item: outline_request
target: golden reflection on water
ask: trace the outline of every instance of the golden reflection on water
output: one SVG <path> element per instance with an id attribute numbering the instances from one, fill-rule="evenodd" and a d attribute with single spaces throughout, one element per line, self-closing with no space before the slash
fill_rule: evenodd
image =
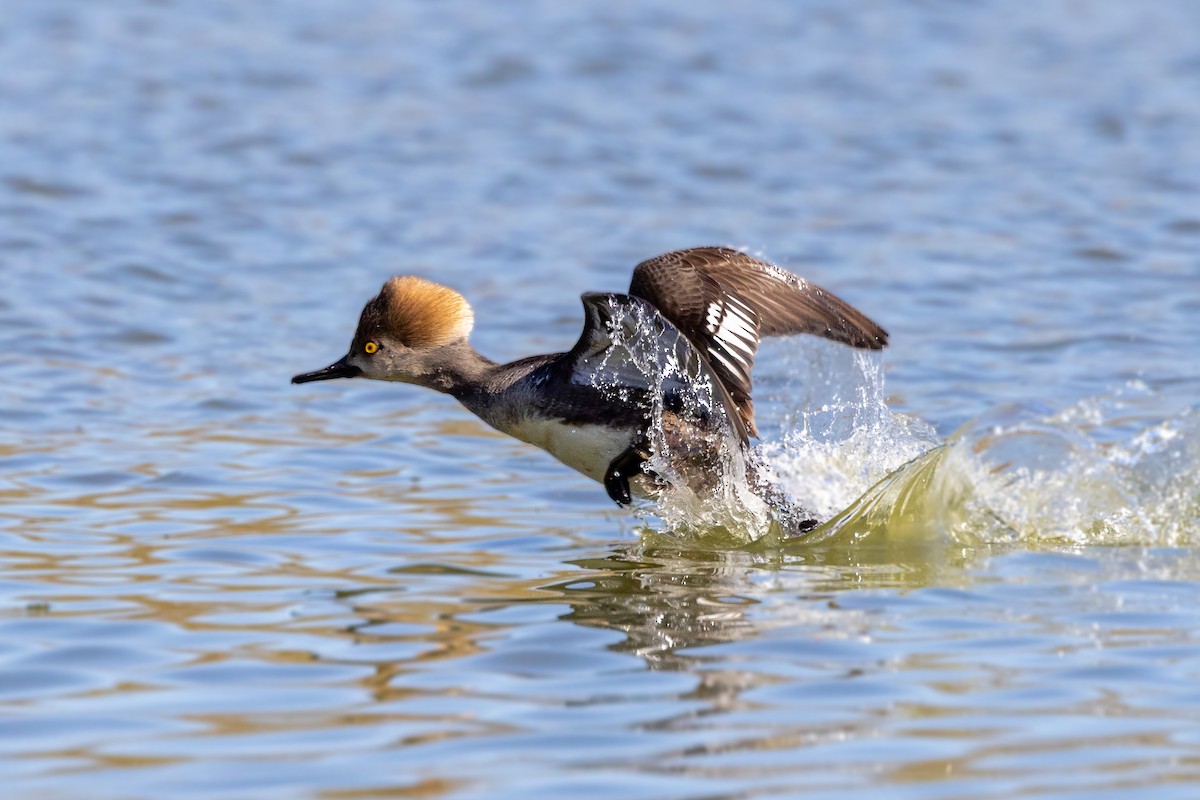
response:
<path id="1" fill-rule="evenodd" d="M 328 3 L 39 2 L 4 5 L 0 114 L 6 156 L 0 182 L 0 346 L 0 781 L 3 797 L 780 797 L 1193 796 L 1200 781 L 1200 422 L 1194 413 L 1196 335 L 1195 14 L 1190 4 L 1050 3 L 1005 18 L 980 4 L 874 4 L 866 17 L 830 2 L 721 12 L 686 4 L 545 4 L 518 19 L 502 6 L 372 2 L 358 15 Z M 701 226 L 717 239 L 771 248 L 879 319 L 894 333 L 876 398 L 942 427 L 974 421 L 945 447 L 890 475 L 808 538 L 733 546 L 728 539 L 656 533 L 608 505 L 602 490 L 468 416 L 446 397 L 362 381 L 292 388 L 287 377 L 337 357 L 362 302 L 389 271 L 421 272 L 461 289 L 478 304 L 480 349 L 510 357 L 568 347 L 579 332 L 573 290 L 619 288 L 636 258 L 686 241 Z M 843 361 L 788 341 L 755 357 L 759 415 L 831 425 L 848 409 L 821 392 L 866 400 Z M 909 457 L 877 427 L 837 467 Z"/>
<path id="2" fill-rule="evenodd" d="M 766 540 L 737 550 L 641 529 L 615 532 L 612 512 L 555 507 L 551 526 L 537 493 L 513 500 L 507 454 L 522 451 L 468 419 L 435 423 L 430 434 L 467 475 L 463 483 L 410 481 L 391 446 L 361 431 L 332 431 L 298 416 L 292 430 L 261 430 L 281 421 L 247 416 L 217 432 L 202 426 L 154 431 L 149 438 L 168 443 L 184 462 L 170 467 L 136 456 L 123 469 L 77 464 L 78 440 L 7 448 L 2 457 L 51 459 L 10 472 L 2 489 L 4 599 L 0 643 L 14 649 L 6 669 L 9 707 L 27 715 L 92 715 L 100 728 L 68 724 L 16 747 L 25 760 L 50 777 L 169 775 L 215 759 L 233 764 L 247 758 L 283 773 L 349 752 L 377 752 L 382 764 L 404 764 L 410 777 L 312 778 L 331 798 L 379 793 L 433 797 L 479 787 L 470 768 L 456 775 L 449 754 L 481 742 L 545 748 L 541 735 L 571 741 L 557 726 L 558 709 L 591 709 L 597 731 L 651 737 L 646 752 L 633 758 L 612 744 L 588 756 L 599 763 L 628 763 L 637 773 L 709 781 L 758 779 L 762 753 L 780 754 L 769 771 L 784 776 L 853 775 L 850 761 L 813 760 L 815 752 L 873 740 L 953 743 L 957 756 L 901 758 L 875 775 L 876 782 L 900 784 L 1004 773 L 991 763 L 1036 758 L 1045 748 L 1074 753 L 1078 735 L 1026 745 L 1009 741 L 1014 722 L 975 696 L 1037 680 L 1045 666 L 982 665 L 958 652 L 959 641 L 1021 635 L 1063 658 L 1091 659 L 1098 640 L 1110 647 L 1158 647 L 1182 635 L 1149 619 L 1137 640 L 1112 625 L 1098 633 L 1084 626 L 993 635 L 1013 620 L 976 573 L 1005 547 L 966 547 L 936 534 L 927 500 L 936 451 L 804 540 Z M 1138 705 L 1065 692 L 1035 713 L 1054 719 L 1097 713 L 1144 717 Z M 1097 747 L 1169 747 L 1169 735 L 1153 731 L 1086 739 Z M 119 717 L 147 725 L 147 734 L 112 738 L 101 731 Z M 943 621 L 961 602 L 982 610 L 979 628 Z M 301 447 L 321 450 L 327 472 L 289 463 Z M 1011 612 L 1023 627 L 1038 615 L 1035 591 Z M 546 468 L 537 481 L 569 487 L 573 478 Z M 930 616 L 925 632 L 920 613 L 896 617 L 897 603 Z M 1195 764 L 1180 766 L 1180 779 L 1198 773 Z M 929 643 L 913 651 L 904 634 Z M 1037 584 L 1038 568 L 1017 575 Z M 1173 564 L 1166 576 L 1195 572 Z"/>

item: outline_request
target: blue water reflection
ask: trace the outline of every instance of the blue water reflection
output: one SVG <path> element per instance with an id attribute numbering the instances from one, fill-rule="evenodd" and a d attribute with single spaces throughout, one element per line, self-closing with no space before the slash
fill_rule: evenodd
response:
<path id="1" fill-rule="evenodd" d="M 1200 128 L 1200 6 L 1190 3 L 970 3 L 508 4 L 306 0 L 283 3 L 14 0 L 0 16 L 0 775 L 10 796 L 548 797 L 832 797 L 1191 796 L 1198 775 L 1197 450 Z M 820 541 L 732 548 L 674 538 L 612 508 L 599 488 L 538 452 L 497 436 L 447 400 L 410 387 L 355 382 L 289 387 L 287 377 L 341 355 L 361 305 L 391 273 L 419 273 L 459 288 L 477 308 L 477 346 L 496 360 L 568 348 L 578 334 L 580 291 L 624 288 L 633 263 L 664 250 L 711 242 L 753 250 L 832 288 L 885 325 L 893 336 L 870 390 L 950 443 L 862 498 Z M 761 416 L 777 435 L 829 418 L 819 407 L 858 379 L 838 352 L 807 342 L 764 351 L 755 376 Z M 900 440 L 879 436 L 833 452 L 871 454 Z"/>

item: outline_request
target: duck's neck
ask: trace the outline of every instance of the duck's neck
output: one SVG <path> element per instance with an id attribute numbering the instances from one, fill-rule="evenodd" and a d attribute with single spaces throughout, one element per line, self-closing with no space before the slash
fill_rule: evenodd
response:
<path id="1" fill-rule="evenodd" d="M 419 382 L 423 385 L 461 400 L 466 396 L 476 394 L 485 389 L 489 378 L 497 367 L 496 363 L 478 353 L 466 338 L 442 346 L 436 352 L 436 360 L 431 361 L 427 369 L 420 377 Z"/>

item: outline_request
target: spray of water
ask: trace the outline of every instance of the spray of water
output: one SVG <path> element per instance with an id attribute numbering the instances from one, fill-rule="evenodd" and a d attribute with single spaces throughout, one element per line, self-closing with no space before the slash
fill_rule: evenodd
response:
<path id="1" fill-rule="evenodd" d="M 949 533 L 960 541 L 1013 541 L 1035 543 L 1176 545 L 1194 543 L 1200 536 L 1200 418 L 1189 408 L 1165 420 L 1150 422 L 1136 414 L 1125 416 L 1139 404 L 1129 393 L 1135 386 L 1113 396 L 1087 399 L 1054 414 L 1021 406 L 1003 407 L 972 421 L 951 437 L 941 471 L 960 471 L 967 484 L 960 494 L 966 515 Z"/>
<path id="2" fill-rule="evenodd" d="M 821 519 L 829 519 L 887 475 L 941 443 L 932 427 L 915 418 L 891 411 L 886 403 L 883 374 L 877 354 L 819 343 L 817 348 L 801 348 L 798 354 L 806 358 L 788 372 L 798 389 L 784 389 L 784 396 L 774 404 L 783 406 L 785 423 L 783 429 L 757 446 L 756 455 L 769 467 L 778 486 L 792 502 L 812 510 Z"/>
<path id="3" fill-rule="evenodd" d="M 943 445 L 881 480 L 826 526 L 825 534 L 855 537 L 916 532 L 961 545 L 1119 545 L 1170 546 L 1195 544 L 1200 538 L 1200 413 L 1188 407 L 1162 418 L 1159 399 L 1141 385 L 1132 384 L 1106 397 L 1086 399 L 1058 412 L 1018 404 L 999 407 L 965 424 Z"/>
<path id="4" fill-rule="evenodd" d="M 595 366 L 594 383 L 616 393 L 629 390 L 632 374 L 640 375 L 651 414 L 649 471 L 654 474 L 653 503 L 643 508 L 660 530 L 722 544 L 743 543 L 769 535 L 795 533 L 795 520 L 815 518 L 826 523 L 804 537 L 809 541 L 854 540 L 873 535 L 931 537 L 951 544 L 1046 543 L 1176 545 L 1200 542 L 1200 408 L 1164 410 L 1161 396 L 1134 382 L 1106 397 L 1087 399 L 1056 412 L 1029 406 L 1003 406 L 970 421 L 943 443 L 929 424 L 889 409 L 879 355 L 802 339 L 783 351 L 786 378 L 759 395 L 759 425 L 766 437 L 745 455 L 715 393 L 711 377 L 679 333 L 651 308 L 614 308 L 610 334 L 616 346 Z M 672 415 L 704 420 L 701 441 L 680 434 Z M 769 415 L 784 422 L 772 429 Z"/>
<path id="5" fill-rule="evenodd" d="M 752 487 L 754 481 L 731 419 L 727 415 L 710 371 L 686 338 L 651 306 L 614 295 L 607 300 L 605 324 L 610 345 L 587 364 L 593 385 L 625 403 L 640 397 L 649 413 L 647 474 L 642 488 L 654 501 L 642 510 L 657 517 L 667 529 L 684 535 L 698 531 L 717 538 L 723 534 L 742 541 L 755 538 L 770 527 L 773 510 Z"/>

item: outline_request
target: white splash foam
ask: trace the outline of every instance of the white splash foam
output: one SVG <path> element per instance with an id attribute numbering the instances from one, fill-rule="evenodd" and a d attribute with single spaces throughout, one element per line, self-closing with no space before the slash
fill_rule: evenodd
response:
<path id="1" fill-rule="evenodd" d="M 898 536 L 914 533 L 962 545 L 1014 543 L 1182 545 L 1200 543 L 1200 407 L 1164 413 L 1160 397 L 1136 381 L 1104 397 L 1086 399 L 1054 413 L 1021 405 L 1003 406 L 972 420 L 943 443 L 929 424 L 888 408 L 879 355 L 807 339 L 795 339 L 784 349 L 786 384 L 772 386 L 759 406 L 759 427 L 769 434 L 751 453 L 752 478 L 731 430 L 724 431 L 712 485 L 699 492 L 677 469 L 675 446 L 663 428 L 663 392 L 652 391 L 651 470 L 662 479 L 655 505 L 647 509 L 667 531 L 725 544 L 751 541 L 769 533 L 783 509 L 800 509 L 830 523 L 812 537 L 823 542 L 847 532 L 854 540 L 870 533 Z M 634 365 L 655 388 L 690 386 L 685 402 L 696 412 L 711 413 L 715 406 L 710 384 L 687 374 L 670 347 L 638 347 L 663 333 L 653 318 L 635 320 L 625 333 Z M 770 417 L 783 417 L 784 426 L 771 429 Z"/>
<path id="2" fill-rule="evenodd" d="M 640 304 L 618 306 L 614 301 L 608 334 L 612 345 L 595 365 L 591 377 L 593 384 L 621 399 L 634 375 L 647 388 L 651 424 L 648 432 L 651 454 L 646 470 L 655 477 L 656 495 L 652 512 L 668 530 L 679 533 L 697 532 L 712 539 L 714 534 L 736 541 L 750 541 L 770 529 L 771 509 L 751 488 L 746 464 L 734 430 L 715 395 L 713 383 L 686 339 L 653 310 Z M 686 419 L 710 419 L 708 434 L 698 439 L 681 438 L 666 421 L 668 396 L 682 407 L 673 410 Z M 698 460 L 704 464 L 704 474 L 697 475 L 693 465 Z"/>
<path id="3" fill-rule="evenodd" d="M 819 343 L 799 352 L 806 359 L 791 373 L 802 388 L 784 413 L 790 424 L 777 438 L 766 440 L 755 448 L 757 456 L 769 467 L 777 485 L 794 502 L 810 510 L 820 519 L 829 519 L 894 470 L 941 443 L 932 427 L 913 417 L 891 411 L 886 403 L 883 374 L 877 354 Z M 810 359 L 811 350 L 819 355 Z"/>
<path id="4" fill-rule="evenodd" d="M 1152 417 L 1138 387 L 1127 387 L 1106 397 L 1086 399 L 1055 413 L 1019 405 L 999 407 L 962 426 L 942 448 L 894 473 L 863 496 L 832 524 L 833 535 L 844 532 L 859 536 L 879 531 L 893 536 L 901 526 L 963 545 L 1113 545 L 1176 546 L 1200 543 L 1200 411 L 1188 407 L 1163 420 Z"/>
<path id="5" fill-rule="evenodd" d="M 1020 407 L 1007 407 L 984 415 L 959 431 L 949 444 L 954 465 L 942 464 L 942 469 L 961 469 L 970 483 L 972 518 L 999 520 L 1018 541 L 1030 544 L 1042 542 L 1167 546 L 1200 542 L 1200 414 L 1188 407 L 1166 419 L 1153 422 L 1137 412 L 1140 398 L 1129 395 L 1127 388 L 1108 397 L 1087 399 L 1057 413 L 1047 414 Z M 957 532 L 990 542 L 994 534 L 983 527 Z"/>

